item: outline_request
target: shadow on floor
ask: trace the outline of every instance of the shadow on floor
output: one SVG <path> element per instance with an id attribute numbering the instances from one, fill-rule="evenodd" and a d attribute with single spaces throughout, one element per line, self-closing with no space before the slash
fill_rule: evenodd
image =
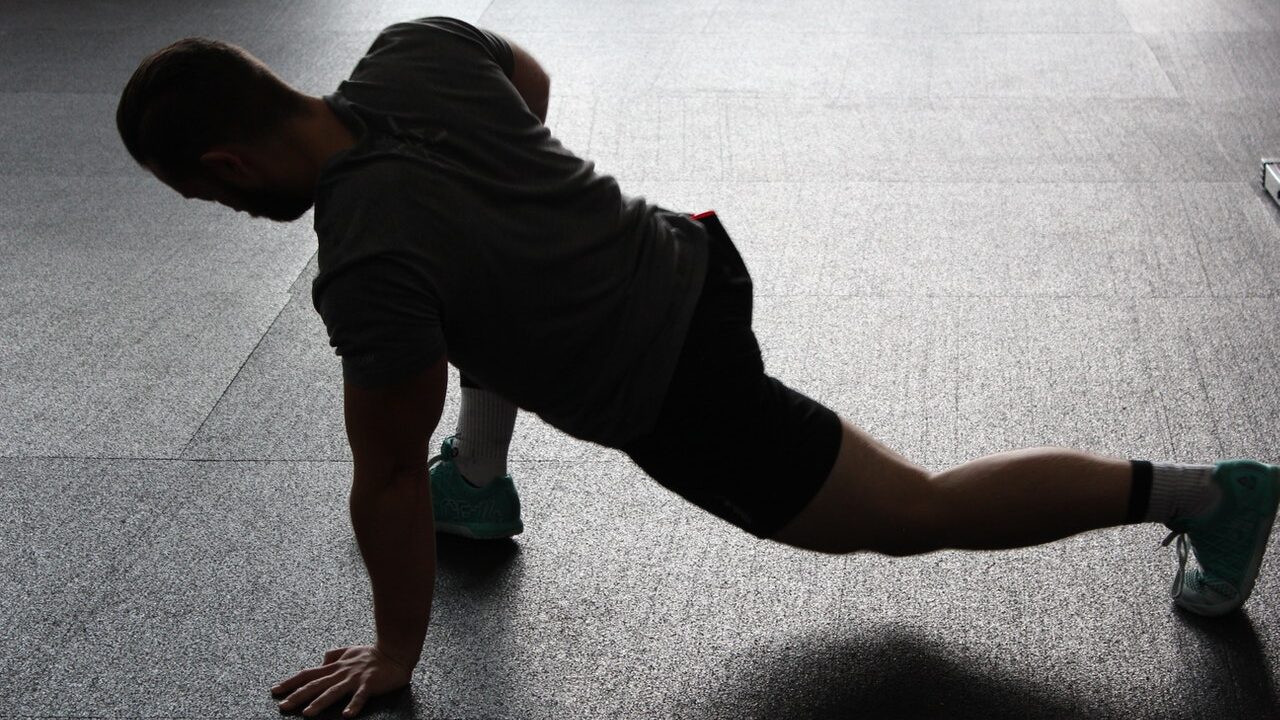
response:
<path id="1" fill-rule="evenodd" d="M 1203 703 L 1196 716 L 1225 716 L 1280 720 L 1280 703 L 1269 663 L 1246 605 L 1246 610 L 1219 618 L 1206 618 L 1178 610 L 1173 612 L 1185 634 L 1181 640 L 1184 646 L 1193 645 L 1198 649 L 1202 667 L 1184 667 L 1189 681 L 1216 689 L 1219 708 Z M 1208 699 L 1201 694 L 1199 700 Z M 1251 602 L 1258 603 L 1256 596 Z"/>
<path id="2" fill-rule="evenodd" d="M 1018 676 L 1016 657 L 1000 666 L 973 664 L 942 642 L 909 628 L 887 624 L 856 638 L 835 639 L 819 633 L 789 638 L 784 646 L 731 661 L 734 667 L 754 669 L 702 698 L 687 698 L 688 711 L 680 710 L 680 717 L 734 718 L 1021 718 L 1113 717 L 1131 720 L 1132 714 L 1096 701 L 1108 693 L 1095 693 L 1093 703 L 1072 696 L 1069 687 L 1058 688 Z M 1179 614 L 1189 631 L 1187 641 L 1197 646 L 1181 667 L 1153 668 L 1149 671 L 1186 675 L 1177 684 L 1186 690 L 1173 698 L 1152 693 L 1150 717 L 1207 717 L 1280 718 L 1272 680 L 1259 638 L 1245 614 L 1214 620 Z M 1095 681 L 1106 685 L 1110 673 L 1130 669 L 1113 667 L 1089 668 L 1090 658 L 1062 669 L 1062 675 L 1075 681 L 1096 671 Z M 1116 685 L 1127 688 L 1136 685 L 1129 677 Z"/>
<path id="3" fill-rule="evenodd" d="M 510 567 L 521 551 L 521 545 L 513 539 L 476 540 L 441 534 L 437 534 L 437 571 L 439 575 L 450 577 L 460 585 L 481 590 L 487 589 L 487 584 L 501 582 L 509 573 Z"/>

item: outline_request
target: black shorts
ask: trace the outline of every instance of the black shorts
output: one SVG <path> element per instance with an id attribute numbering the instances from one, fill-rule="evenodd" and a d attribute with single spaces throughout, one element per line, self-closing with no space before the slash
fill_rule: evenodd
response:
<path id="1" fill-rule="evenodd" d="M 702 508 L 759 537 L 770 537 L 796 515 L 820 489 L 835 463 L 842 436 L 841 420 L 833 411 L 765 374 L 759 345 L 752 329 L 752 282 L 739 253 L 714 213 L 695 216 L 709 229 L 710 243 L 706 280 L 655 428 L 621 449 L 660 484 Z"/>

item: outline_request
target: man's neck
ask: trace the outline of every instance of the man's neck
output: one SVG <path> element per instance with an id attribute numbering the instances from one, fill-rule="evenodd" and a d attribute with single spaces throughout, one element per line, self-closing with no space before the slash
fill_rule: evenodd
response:
<path id="1" fill-rule="evenodd" d="M 328 160 L 338 153 L 355 145 L 357 138 L 352 131 L 334 112 L 322 98 L 310 97 L 306 101 L 308 109 L 305 114 L 296 121 L 297 134 L 304 149 L 311 171 L 317 179 L 320 171 Z"/>

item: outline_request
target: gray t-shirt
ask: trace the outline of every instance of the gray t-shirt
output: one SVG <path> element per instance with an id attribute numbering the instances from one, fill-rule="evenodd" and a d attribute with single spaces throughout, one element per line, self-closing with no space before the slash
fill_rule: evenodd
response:
<path id="1" fill-rule="evenodd" d="M 453 18 L 433 17 L 392 25 L 381 33 L 347 80 L 324 99 L 358 137 L 357 145 L 330 158 L 319 173 L 314 217 L 319 243 L 319 273 L 313 284 L 313 298 L 350 383 L 372 387 L 405 378 L 444 357 L 476 381 L 573 436 L 616 447 L 650 430 L 656 421 L 705 275 L 708 242 L 705 228 L 691 218 L 622 194 L 616 181 L 564 148 L 528 108 L 508 78 L 514 66 L 510 46 L 498 36 Z"/>

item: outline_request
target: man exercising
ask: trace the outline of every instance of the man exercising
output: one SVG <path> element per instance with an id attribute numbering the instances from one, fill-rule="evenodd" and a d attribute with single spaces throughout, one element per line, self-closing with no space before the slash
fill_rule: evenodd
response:
<path id="1" fill-rule="evenodd" d="M 349 512 L 373 588 L 376 642 L 327 651 L 321 663 L 272 687 L 283 709 L 314 715 L 347 695 L 346 716 L 358 714 L 370 696 L 407 685 L 422 650 L 433 595 L 436 530 L 478 537 L 509 537 L 522 531 L 517 495 L 505 464 L 517 406 L 580 439 L 622 450 L 664 487 L 760 538 L 825 553 L 871 551 L 902 556 L 944 549 L 1005 549 L 1039 544 L 1094 529 L 1139 522 L 1164 522 L 1180 556 L 1172 593 L 1177 606 L 1206 616 L 1239 609 L 1252 592 L 1280 497 L 1280 468 L 1246 459 L 1187 466 L 1097 456 L 1075 450 L 1043 447 L 996 454 L 936 474 L 910 462 L 823 406 L 766 374 L 751 325 L 752 284 L 744 263 L 715 213 L 681 214 L 623 194 L 615 180 L 563 147 L 544 125 L 550 80 L 536 61 L 510 40 L 457 19 L 434 17 L 389 26 L 335 92 L 318 98 L 299 93 L 244 50 L 221 42 L 189 37 L 146 57 L 125 87 L 117 113 L 118 128 L 131 157 L 179 193 L 278 221 L 294 221 L 313 206 L 320 260 L 312 298 L 343 365 L 345 422 L 355 466 Z M 426 449 L 441 416 L 448 362 L 463 374 L 462 405 L 457 431 L 430 462 Z"/>

